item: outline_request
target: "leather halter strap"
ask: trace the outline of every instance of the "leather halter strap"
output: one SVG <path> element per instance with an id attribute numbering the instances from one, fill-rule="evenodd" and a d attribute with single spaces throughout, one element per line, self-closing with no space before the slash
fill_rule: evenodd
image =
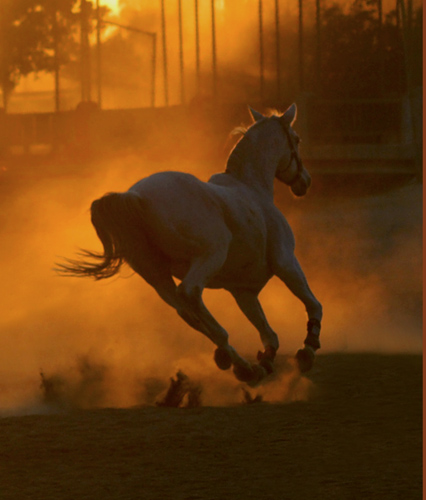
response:
<path id="1" fill-rule="evenodd" d="M 296 160 L 297 170 L 294 177 L 287 184 L 291 186 L 293 184 L 299 180 L 302 174 L 303 169 L 303 165 L 292 138 L 290 134 L 289 128 L 280 122 L 283 130 L 287 138 L 288 144 L 290 148 L 291 153 L 289 161 L 285 168 L 279 169 L 280 173 L 284 173 L 289 169 L 291 165 L 293 160 Z M 280 164 L 281 166 L 282 161 L 281 159 Z"/>

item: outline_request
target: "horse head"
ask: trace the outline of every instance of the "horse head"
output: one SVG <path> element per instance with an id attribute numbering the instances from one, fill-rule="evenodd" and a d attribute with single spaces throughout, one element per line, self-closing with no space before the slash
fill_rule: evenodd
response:
<path id="1" fill-rule="evenodd" d="M 268 119 L 279 123 L 284 140 L 277 144 L 279 148 L 279 157 L 276 168 L 275 177 L 282 182 L 289 186 L 293 193 L 297 196 L 304 196 L 311 184 L 311 177 L 309 173 L 303 165 L 299 152 L 299 147 L 300 139 L 296 132 L 293 130 L 292 126 L 296 119 L 297 113 L 297 109 L 296 104 L 292 104 L 281 116 L 273 116 Z M 253 119 L 257 122 L 266 118 L 264 115 L 250 108 Z"/>

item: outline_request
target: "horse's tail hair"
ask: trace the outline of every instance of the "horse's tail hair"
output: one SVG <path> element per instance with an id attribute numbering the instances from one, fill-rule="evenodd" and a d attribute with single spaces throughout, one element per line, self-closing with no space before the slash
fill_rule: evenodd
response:
<path id="1" fill-rule="evenodd" d="M 103 246 L 103 253 L 86 250 L 81 250 L 78 254 L 81 259 L 65 259 L 64 263 L 57 264 L 56 271 L 61 275 L 79 277 L 92 277 L 96 280 L 112 277 L 118 273 L 124 261 L 129 259 L 136 250 L 138 238 L 143 238 L 142 227 L 141 197 L 136 193 L 128 191 L 123 193 L 110 193 L 93 202 L 91 206 L 91 221 Z"/>

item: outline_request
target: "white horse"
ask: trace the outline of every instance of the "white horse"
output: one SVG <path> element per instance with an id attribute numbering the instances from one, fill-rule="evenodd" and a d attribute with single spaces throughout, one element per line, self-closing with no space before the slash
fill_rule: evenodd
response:
<path id="1" fill-rule="evenodd" d="M 63 274 L 93 277 L 97 280 L 114 276 L 124 261 L 154 288 L 162 299 L 173 308 L 192 327 L 205 335 L 217 346 L 214 358 L 219 368 L 224 370 L 232 367 L 237 378 L 254 385 L 273 371 L 273 362 L 279 343 L 277 335 L 268 324 L 258 298 L 260 292 L 274 274 L 304 303 L 308 316 L 306 344 L 296 355 L 301 371 L 307 371 L 312 367 L 315 351 L 320 347 L 319 338 L 323 308 L 312 292 L 294 253 L 295 240 L 289 224 L 273 202 L 273 183 L 276 178 L 288 185 L 296 196 L 305 195 L 311 183 L 310 175 L 302 165 L 298 148 L 300 139 L 292 128 L 296 115 L 296 105 L 292 104 L 281 116 L 266 117 L 250 108 L 255 123 L 246 130 L 228 158 L 225 172 L 213 175 L 206 183 L 190 174 L 170 171 L 157 173 L 141 180 L 124 193 L 109 193 L 91 204 L 91 219 L 104 250 L 102 254 L 86 251 L 82 253 L 86 260 L 67 260 L 59 269 Z M 257 353 L 259 364 L 253 364 L 241 357 L 229 343 L 228 334 L 205 307 L 201 293 L 206 288 L 224 288 L 232 294 L 242 311 L 259 332 L 265 351 Z M 181 281 L 177 287 L 173 277 Z"/>

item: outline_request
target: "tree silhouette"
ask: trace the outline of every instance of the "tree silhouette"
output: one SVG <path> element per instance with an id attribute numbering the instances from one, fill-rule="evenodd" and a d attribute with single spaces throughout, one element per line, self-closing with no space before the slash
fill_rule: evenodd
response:
<path id="1" fill-rule="evenodd" d="M 3 105 L 6 110 L 10 95 L 22 76 L 41 71 L 53 71 L 69 61 L 72 56 L 76 51 L 77 45 L 73 35 L 78 21 L 78 15 L 73 9 L 78 0 L 2 0 L 0 4 L 0 85 L 3 95 Z"/>
<path id="2" fill-rule="evenodd" d="M 343 97 L 358 98 L 379 97 L 385 94 L 400 94 L 406 91 L 406 65 L 403 42 L 395 11 L 390 12 L 381 23 L 378 17 L 376 2 L 368 0 L 355 0 L 346 12 L 341 4 L 335 4 L 324 10 L 322 15 L 321 50 L 321 71 L 319 76 L 314 70 L 315 62 L 312 57 L 309 88 L 325 97 Z M 421 26 L 417 19 L 421 17 L 417 11 L 413 33 L 421 32 Z M 421 45 L 412 43 L 410 49 L 414 54 L 421 53 Z"/>

